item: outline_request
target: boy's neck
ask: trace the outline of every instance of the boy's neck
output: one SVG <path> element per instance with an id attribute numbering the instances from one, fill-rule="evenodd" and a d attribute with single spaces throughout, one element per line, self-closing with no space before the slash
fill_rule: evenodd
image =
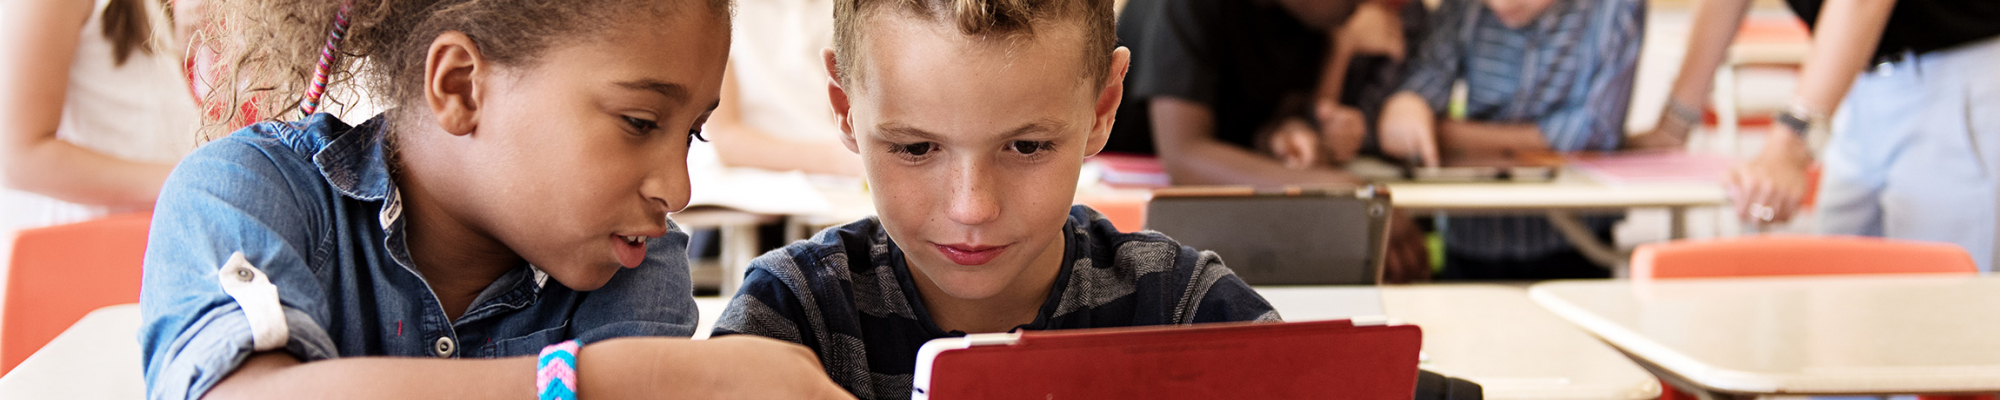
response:
<path id="1" fill-rule="evenodd" d="M 404 209 L 406 243 L 413 267 L 420 274 L 440 303 L 448 318 L 454 321 L 466 312 L 479 295 L 497 279 L 511 269 L 522 265 L 525 261 L 508 247 L 491 236 L 478 233 L 462 222 L 454 219 L 433 201 L 422 183 L 415 179 L 405 179 L 399 188 Z"/>
<path id="2" fill-rule="evenodd" d="M 1034 323 L 1062 271 L 1067 245 L 1066 235 L 1058 235 L 1055 243 L 1036 256 L 1018 278 L 1000 293 L 992 297 L 983 299 L 963 299 L 954 297 L 939 288 L 917 268 L 908 268 L 920 296 L 934 324 L 946 331 L 958 331 L 968 333 L 983 333 L 1006 332 L 1018 326 Z"/>

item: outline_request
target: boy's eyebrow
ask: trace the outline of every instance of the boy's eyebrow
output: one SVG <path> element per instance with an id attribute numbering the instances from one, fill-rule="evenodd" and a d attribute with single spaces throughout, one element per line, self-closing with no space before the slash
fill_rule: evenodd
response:
<path id="1" fill-rule="evenodd" d="M 685 86 L 675 83 L 665 82 L 649 78 L 643 78 L 638 80 L 617 82 L 619 86 L 629 89 L 655 92 L 677 103 L 685 103 L 689 97 L 689 92 Z"/>
<path id="2" fill-rule="evenodd" d="M 929 141 L 938 141 L 941 135 L 918 128 L 893 122 L 878 125 L 877 130 L 889 136 L 898 137 L 909 137 Z M 1065 125 L 1058 121 L 1051 119 L 1041 119 L 1009 130 L 1002 134 L 1002 139 L 1011 139 L 1030 134 L 1049 131 L 1061 131 Z"/>

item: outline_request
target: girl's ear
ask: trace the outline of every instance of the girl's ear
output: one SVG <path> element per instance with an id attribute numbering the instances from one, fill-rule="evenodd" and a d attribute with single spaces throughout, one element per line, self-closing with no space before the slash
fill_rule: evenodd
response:
<path id="1" fill-rule="evenodd" d="M 491 71 L 476 45 L 467 35 L 454 31 L 441 34 L 432 43 L 427 52 L 423 91 L 426 103 L 442 129 L 453 135 L 466 135 L 476 131 L 480 104 L 483 78 Z"/>
<path id="2" fill-rule="evenodd" d="M 1094 104 L 1094 122 L 1087 141 L 1086 157 L 1093 156 L 1100 152 L 1108 143 L 1108 138 L 1116 118 L 1116 113 L 1123 99 L 1123 80 L 1129 69 L 1130 59 L 1130 50 L 1121 46 L 1114 50 L 1105 83 Z"/>
<path id="3" fill-rule="evenodd" d="M 849 112 L 850 104 L 847 94 L 841 85 L 834 49 L 827 48 L 822 50 L 822 55 L 828 78 L 827 90 L 836 121 L 841 131 L 841 141 L 849 150 L 858 154 L 860 153 Z"/>

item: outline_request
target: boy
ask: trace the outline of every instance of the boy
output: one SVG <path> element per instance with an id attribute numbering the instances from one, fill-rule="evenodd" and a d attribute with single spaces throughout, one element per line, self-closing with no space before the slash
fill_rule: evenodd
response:
<path id="1" fill-rule="evenodd" d="M 754 334 L 796 342 L 813 349 L 832 379 L 860 398 L 909 398 L 916 351 L 928 340 L 972 333 L 1233 321 L 1278 321 L 1277 313 L 1212 254 L 1184 247 L 1156 233 L 1119 233 L 1097 212 L 1071 204 L 1082 160 L 1104 147 L 1122 94 L 1121 81 L 1130 53 L 1115 46 L 1110 0 L 1005 1 L 1001 0 L 842 0 L 835 6 L 836 48 L 823 54 L 830 75 L 829 94 L 847 148 L 860 154 L 880 216 L 838 227 L 753 260 L 742 289 L 718 321 L 715 335 Z"/>
<path id="2" fill-rule="evenodd" d="M 1456 159 L 1508 158 L 1514 153 L 1553 151 L 1608 151 L 1620 148 L 1643 29 L 1645 4 L 1638 0 L 1444 0 L 1432 17 L 1424 43 L 1413 59 L 1401 91 L 1388 100 L 1380 120 L 1381 147 L 1390 154 L 1436 167 L 1441 156 Z M 1537 217 L 1449 218 L 1444 225 L 1446 279 L 1545 279 L 1609 277 L 1609 272 L 1586 259 L 1546 221 Z M 1440 120 L 1454 82 L 1462 80 L 1468 89 L 1465 121 Z M 1593 217 L 1583 220 L 1601 239 L 1608 239 L 1616 217 Z"/>

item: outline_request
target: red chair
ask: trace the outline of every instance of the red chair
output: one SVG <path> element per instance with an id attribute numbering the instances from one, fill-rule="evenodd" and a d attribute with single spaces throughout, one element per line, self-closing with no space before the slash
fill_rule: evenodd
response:
<path id="1" fill-rule="evenodd" d="M 1657 279 L 1774 276 L 1880 274 L 1978 274 L 1978 266 L 1964 250 L 1954 245 L 1930 242 L 1847 236 L 1779 236 L 1750 237 L 1705 241 L 1682 241 L 1639 246 L 1634 252 L 1630 266 L 1632 279 L 1639 281 Z M 1693 395 L 1679 391 L 1670 385 L 1662 384 L 1661 399 L 1696 399 Z M 1919 396 L 1923 400 L 1995 400 L 1989 395 L 1969 396 Z"/>
<path id="2" fill-rule="evenodd" d="M 138 302 L 143 259 L 151 213 L 114 216 L 80 223 L 24 230 L 19 232 L 13 247 L 3 313 L 0 318 L 0 375 L 7 372 L 91 311 L 107 306 Z"/>

